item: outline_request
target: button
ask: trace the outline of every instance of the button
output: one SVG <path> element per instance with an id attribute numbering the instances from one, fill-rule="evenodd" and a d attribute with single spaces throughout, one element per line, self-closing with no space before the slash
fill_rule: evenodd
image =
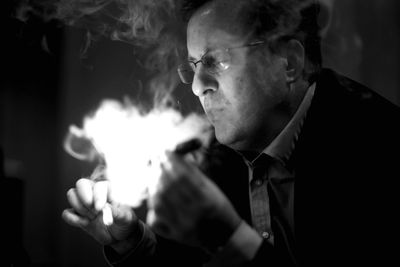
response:
<path id="1" fill-rule="evenodd" d="M 271 235 L 267 232 L 262 232 L 262 236 L 264 239 L 268 239 L 270 236 Z"/>
<path id="2" fill-rule="evenodd" d="M 257 186 L 261 186 L 263 183 L 263 181 L 259 179 L 255 180 L 255 185 Z"/>

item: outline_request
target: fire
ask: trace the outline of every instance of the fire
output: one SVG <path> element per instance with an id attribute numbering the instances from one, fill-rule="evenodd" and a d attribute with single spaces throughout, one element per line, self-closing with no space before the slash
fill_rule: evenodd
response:
<path id="1" fill-rule="evenodd" d="M 154 189 L 161 171 L 158 164 L 167 150 L 174 150 L 177 145 L 195 138 L 199 139 L 205 147 L 209 143 L 212 131 L 210 125 L 204 117 L 196 114 L 190 114 L 187 118 L 172 108 L 156 108 L 145 114 L 132 104 L 124 104 L 115 100 L 105 100 L 93 115 L 84 117 L 82 129 L 72 124 L 65 142 L 65 149 L 71 155 L 81 160 L 94 159 L 93 149 L 102 162 L 100 167 L 104 164 L 104 168 L 97 168 L 92 175 L 93 179 L 104 178 L 110 182 L 112 199 L 117 202 L 135 207 L 140 205 Z M 72 143 L 78 140 L 90 141 L 92 147 L 83 151 L 76 152 Z"/>

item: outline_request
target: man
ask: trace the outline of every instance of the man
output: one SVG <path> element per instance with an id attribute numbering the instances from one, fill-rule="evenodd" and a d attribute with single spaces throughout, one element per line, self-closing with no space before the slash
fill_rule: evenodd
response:
<path id="1" fill-rule="evenodd" d="M 189 1 L 187 12 L 189 19 L 187 30 L 188 62 L 179 67 L 182 82 L 192 83 L 193 93 L 197 96 L 214 127 L 217 140 L 224 145 L 210 150 L 209 158 L 222 157 L 217 166 L 197 166 L 176 153 L 168 152 L 167 159 L 162 166 L 161 186 L 149 202 L 148 226 L 138 220 L 132 209 L 110 201 L 115 222 L 109 226 L 102 224 L 101 211 L 105 204 L 106 182 L 95 183 L 83 178 L 67 193 L 72 209 L 64 211 L 63 216 L 68 223 L 83 228 L 105 246 L 105 253 L 110 263 L 123 266 L 201 266 L 205 264 L 212 266 L 295 266 L 362 265 L 367 263 L 382 266 L 395 264 L 398 245 L 396 202 L 397 157 L 390 156 L 399 151 L 399 108 L 361 85 L 329 70 L 321 69 L 316 5 L 308 5 L 309 1 L 243 1 L 214 0 L 210 1 Z"/>

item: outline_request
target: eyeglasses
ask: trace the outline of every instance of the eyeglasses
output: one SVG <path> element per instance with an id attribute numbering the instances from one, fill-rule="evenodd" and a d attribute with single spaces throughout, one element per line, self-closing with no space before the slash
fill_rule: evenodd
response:
<path id="1" fill-rule="evenodd" d="M 190 60 L 178 66 L 177 70 L 181 81 L 185 84 L 191 84 L 193 81 L 196 69 L 198 64 L 202 63 L 204 68 L 206 72 L 213 75 L 222 73 L 228 69 L 232 64 L 232 59 L 230 54 L 230 50 L 235 49 L 247 47 L 257 46 L 266 43 L 263 41 L 257 41 L 240 46 L 221 49 L 212 50 L 207 52 L 202 56 L 200 60 L 196 61 L 192 61 Z"/>

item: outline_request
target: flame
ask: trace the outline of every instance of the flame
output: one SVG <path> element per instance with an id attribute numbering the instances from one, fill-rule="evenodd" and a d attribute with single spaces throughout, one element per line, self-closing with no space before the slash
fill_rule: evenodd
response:
<path id="1" fill-rule="evenodd" d="M 139 206 L 154 190 L 157 184 L 157 179 L 160 175 L 159 163 L 167 150 L 174 150 L 178 144 L 197 138 L 207 147 L 211 137 L 212 129 L 208 121 L 202 116 L 192 113 L 185 117 L 172 108 L 156 108 L 145 114 L 132 104 L 124 104 L 115 100 L 104 100 L 97 111 L 93 115 L 85 117 L 82 129 L 72 124 L 64 145 L 69 154 L 81 160 L 92 158 L 94 148 L 104 165 L 104 170 L 101 171 L 110 182 L 112 199 L 117 202 L 135 207 Z M 73 140 L 82 139 L 92 144 L 92 149 L 88 149 L 78 152 L 74 151 Z M 92 177 L 99 177 L 98 169 L 93 172 Z"/>

